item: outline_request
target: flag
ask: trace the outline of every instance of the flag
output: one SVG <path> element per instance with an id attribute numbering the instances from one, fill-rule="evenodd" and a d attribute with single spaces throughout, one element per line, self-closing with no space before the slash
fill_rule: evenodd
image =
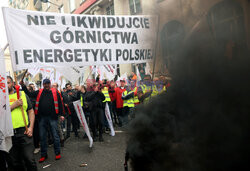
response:
<path id="1" fill-rule="evenodd" d="M 4 57 L 4 53 L 0 48 L 0 150 L 4 151 L 9 152 L 12 146 L 11 136 L 13 136 L 13 128 L 11 114 L 9 103 L 8 89 L 6 75 Z"/>
<path id="2" fill-rule="evenodd" d="M 111 136 L 115 136 L 115 133 L 112 121 L 110 112 L 109 108 L 108 103 L 106 103 L 105 110 L 105 115 L 107 119 L 111 132 L 110 134 Z"/>
<path id="3" fill-rule="evenodd" d="M 90 133 L 86 120 L 84 113 L 81 106 L 81 101 L 79 100 L 74 102 L 73 102 L 75 110 L 80 121 L 83 126 L 85 132 L 88 137 L 90 143 L 89 147 L 91 148 L 93 145 L 93 140 Z"/>

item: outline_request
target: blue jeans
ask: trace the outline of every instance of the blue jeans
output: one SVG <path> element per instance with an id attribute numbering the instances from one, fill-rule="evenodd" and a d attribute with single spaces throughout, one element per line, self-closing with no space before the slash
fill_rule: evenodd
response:
<path id="1" fill-rule="evenodd" d="M 60 154 L 60 139 L 58 133 L 58 128 L 57 123 L 58 121 L 54 119 L 53 119 L 49 116 L 43 116 L 40 118 L 39 127 L 40 134 L 41 152 L 41 156 L 44 157 L 47 155 L 47 149 L 48 147 L 47 142 L 48 128 L 50 124 L 51 131 L 54 141 L 54 151 L 56 155 L 59 154 Z"/>

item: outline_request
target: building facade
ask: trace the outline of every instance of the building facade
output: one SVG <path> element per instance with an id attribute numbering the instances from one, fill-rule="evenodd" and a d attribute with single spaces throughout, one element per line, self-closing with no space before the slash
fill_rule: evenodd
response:
<path id="1" fill-rule="evenodd" d="M 159 75 L 168 74 L 167 69 L 168 70 L 179 47 L 180 43 L 190 35 L 195 33 L 199 29 L 204 29 L 205 25 L 209 28 L 212 28 L 211 34 L 215 36 L 212 38 L 216 40 L 216 35 L 222 34 L 228 39 L 220 45 L 222 49 L 224 48 L 229 58 L 234 58 L 232 54 L 235 48 L 235 44 L 250 50 L 250 0 L 211 0 L 207 1 L 197 0 L 50 0 L 51 3 L 43 3 L 39 0 L 9 0 L 10 5 L 15 8 L 36 10 L 52 12 L 95 15 L 158 15 L 159 19 L 159 27 L 156 58 L 156 73 Z M 130 65 L 120 65 L 120 71 L 121 75 L 125 72 L 129 73 L 134 70 L 134 64 Z M 221 10 L 224 13 L 220 13 Z M 222 32 L 219 30 L 225 30 Z"/>

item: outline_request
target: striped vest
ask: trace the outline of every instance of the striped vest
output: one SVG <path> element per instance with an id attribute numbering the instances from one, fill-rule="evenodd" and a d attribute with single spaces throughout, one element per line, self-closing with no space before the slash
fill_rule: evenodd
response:
<path id="1" fill-rule="evenodd" d="M 54 101 L 55 111 L 57 115 L 59 112 L 58 100 L 57 95 L 57 90 L 53 88 L 51 88 L 52 93 Z M 42 93 L 44 89 L 40 89 L 36 100 L 35 109 L 35 114 L 38 114 L 38 110 L 40 98 Z"/>

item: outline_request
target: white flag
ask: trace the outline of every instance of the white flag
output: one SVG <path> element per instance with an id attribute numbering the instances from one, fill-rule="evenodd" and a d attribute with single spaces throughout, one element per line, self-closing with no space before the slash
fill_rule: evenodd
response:
<path id="1" fill-rule="evenodd" d="M 93 140 L 90 133 L 86 120 L 84 113 L 82 109 L 80 100 L 73 102 L 77 115 L 80 121 L 83 126 L 84 130 L 88 137 L 90 143 L 89 147 L 91 148 L 93 145 Z"/>
<path id="2" fill-rule="evenodd" d="M 8 88 L 7 84 L 5 67 L 4 58 L 4 54 L 2 50 L 0 48 L 0 150 L 8 152 L 10 149 L 12 145 L 11 136 L 13 136 L 13 128 L 11 114 L 9 103 Z"/>
<path id="3" fill-rule="evenodd" d="M 107 119 L 108 123 L 110 127 L 111 133 L 110 134 L 111 136 L 115 136 L 115 133 L 113 125 L 111 116 L 109 108 L 108 103 L 106 103 L 105 110 L 105 115 Z"/>

